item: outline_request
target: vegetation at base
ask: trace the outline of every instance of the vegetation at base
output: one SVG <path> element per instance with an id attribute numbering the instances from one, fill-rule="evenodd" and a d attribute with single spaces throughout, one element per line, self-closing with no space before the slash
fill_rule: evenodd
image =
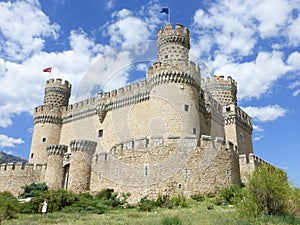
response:
<path id="1" fill-rule="evenodd" d="M 172 196 L 166 195 L 160 195 L 156 199 L 148 199 L 148 196 L 143 197 L 136 206 L 128 205 L 127 200 L 130 195 L 129 193 L 118 194 L 112 189 L 105 189 L 93 195 L 86 193 L 77 194 L 71 191 L 61 189 L 57 190 L 48 190 L 44 184 L 33 184 L 23 187 L 24 191 L 21 196 L 32 196 L 31 202 L 20 203 L 10 192 L 4 192 L 0 193 L 0 223 L 11 224 L 80 224 L 86 225 L 98 223 L 105 224 L 140 224 L 144 225 L 151 224 L 181 224 L 179 225 L 192 224 L 212 224 L 214 223 L 225 224 L 300 224 L 300 190 L 292 186 L 288 183 L 286 174 L 283 171 L 268 165 L 263 165 L 255 170 L 253 174 L 249 179 L 249 183 L 246 187 L 232 186 L 220 189 L 216 189 L 216 193 L 210 193 L 205 195 L 199 194 L 192 195 L 189 199 L 182 194 Z M 45 215 L 32 215 L 41 213 L 42 203 L 46 198 L 48 201 L 48 213 Z M 100 213 L 102 217 L 97 217 Z"/>
<path id="2" fill-rule="evenodd" d="M 0 225 L 3 220 L 5 220 L 15 218 L 17 213 L 19 209 L 18 205 L 19 203 L 17 199 L 9 192 L 1 192 L 0 195 Z"/>
<path id="3" fill-rule="evenodd" d="M 169 195 L 159 195 L 157 199 L 156 200 L 152 200 L 148 199 L 148 196 L 143 197 L 139 202 L 138 205 L 139 210 L 141 211 L 145 211 L 149 212 L 158 207 L 163 208 L 170 208 L 168 209 L 175 208 L 183 208 L 188 206 L 188 202 L 186 197 L 182 194 L 177 194 L 179 195 L 175 195 L 171 199 Z"/>
<path id="4" fill-rule="evenodd" d="M 238 203 L 238 208 L 241 215 L 249 217 L 250 216 L 254 216 L 254 217 L 263 215 L 282 216 L 295 215 L 300 206 L 299 201 L 299 190 L 294 188 L 289 184 L 287 176 L 285 172 L 277 168 L 267 164 L 264 164 L 256 169 L 250 177 L 248 185 L 244 188 L 242 193 L 235 199 Z"/>
<path id="5" fill-rule="evenodd" d="M 23 190 L 24 189 L 23 193 L 18 197 L 23 198 L 34 197 L 35 195 L 35 193 L 40 192 L 47 191 L 48 189 L 47 185 L 45 184 L 47 183 L 31 183 L 33 184 L 22 186 Z"/>

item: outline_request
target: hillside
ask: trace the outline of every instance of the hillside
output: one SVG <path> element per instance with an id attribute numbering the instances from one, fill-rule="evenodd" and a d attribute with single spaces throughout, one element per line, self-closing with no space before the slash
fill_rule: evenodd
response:
<path id="1" fill-rule="evenodd" d="M 0 151 L 0 163 L 11 163 L 22 162 L 24 163 L 28 161 L 24 159 L 23 158 L 11 155 L 6 153 L 2 151 Z"/>

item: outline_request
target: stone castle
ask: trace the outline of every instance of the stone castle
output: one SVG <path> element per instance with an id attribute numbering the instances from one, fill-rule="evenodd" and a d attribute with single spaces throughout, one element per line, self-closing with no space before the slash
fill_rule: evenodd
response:
<path id="1" fill-rule="evenodd" d="M 155 197 L 159 194 L 172 194 L 182 193 L 188 196 L 199 193 L 214 192 L 217 188 L 245 182 L 246 176 L 254 170 L 255 166 L 264 162 L 253 154 L 252 137 L 252 119 L 237 105 L 237 84 L 231 77 L 215 76 L 202 79 L 199 67 L 189 60 L 190 38 L 189 30 L 177 23 L 174 29 L 170 23 L 157 32 L 158 60 L 148 70 L 146 79 L 111 92 L 99 93 L 93 97 L 70 105 L 71 85 L 68 81 L 49 79 L 45 85 L 44 105 L 36 107 L 34 111 L 34 129 L 28 164 L 2 164 L 0 170 L 0 191 L 8 190 L 17 195 L 22 191 L 21 186 L 35 182 L 46 182 L 50 189 L 62 188 L 79 192 L 89 192 L 94 193 L 106 188 L 113 188 L 117 193 L 130 192 L 133 200 L 138 200 L 144 196 Z"/>

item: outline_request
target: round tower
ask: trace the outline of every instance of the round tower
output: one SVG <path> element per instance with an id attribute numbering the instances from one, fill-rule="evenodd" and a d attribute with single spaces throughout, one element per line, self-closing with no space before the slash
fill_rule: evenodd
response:
<path id="1" fill-rule="evenodd" d="M 160 63 L 166 64 L 177 65 L 175 66 L 187 65 L 189 61 L 190 38 L 189 30 L 185 28 L 180 24 L 176 24 L 174 31 L 171 24 L 167 24 L 164 28 L 159 30 L 157 34 L 158 48 L 158 59 Z"/>
<path id="2" fill-rule="evenodd" d="M 55 80 L 53 79 L 51 79 L 46 82 L 46 85 L 44 99 L 44 104 L 47 105 L 62 106 L 66 106 L 68 105 L 71 92 L 71 85 L 68 81 L 62 82 L 62 79 L 59 78 Z"/>
<path id="3" fill-rule="evenodd" d="M 64 176 L 63 163 L 64 155 L 67 151 L 67 146 L 63 145 L 49 145 L 46 150 L 47 156 L 48 156 L 47 163 L 47 168 L 45 176 L 45 180 L 49 189 L 56 189 L 63 188 L 64 180 Z"/>
<path id="4" fill-rule="evenodd" d="M 214 75 L 212 78 L 208 77 L 205 79 L 203 79 L 201 85 L 203 90 L 209 92 L 217 101 L 223 105 L 232 104 L 238 105 L 237 104 L 237 85 L 236 81 L 231 78 L 229 75 L 227 79 L 224 79 L 224 76 L 220 75 Z"/>
<path id="5" fill-rule="evenodd" d="M 70 182 L 68 186 L 73 190 L 78 193 L 82 192 L 87 191 L 90 189 L 91 167 L 93 154 L 94 154 L 96 149 L 97 143 L 93 141 L 85 140 L 74 140 L 70 142 L 71 152 L 71 156 L 69 176 L 69 180 Z"/>
<path id="6" fill-rule="evenodd" d="M 149 68 L 147 75 L 147 82 L 150 89 L 150 99 L 154 103 L 150 105 L 155 108 L 160 105 L 161 118 L 159 118 L 164 124 L 166 128 L 163 134 L 156 134 L 158 135 L 162 135 L 166 138 L 184 138 L 188 136 L 194 136 L 199 137 L 200 130 L 199 115 L 199 95 L 201 79 L 200 78 L 200 68 L 194 63 L 189 60 L 190 38 L 188 29 L 177 23 L 174 30 L 171 24 L 167 24 L 164 28 L 160 29 L 157 34 L 158 56 L 159 61 Z M 159 130 L 160 123 L 155 124 L 151 124 L 152 130 Z"/>
<path id="7" fill-rule="evenodd" d="M 38 164 L 42 163 L 43 164 L 47 163 L 47 155 L 46 150 L 47 146 L 54 144 L 59 144 L 62 124 L 62 111 L 61 107 L 69 105 L 68 104 L 71 91 L 71 84 L 67 81 L 62 82 L 62 79 L 51 79 L 46 82 L 44 101 L 44 105 L 36 107 L 35 109 L 33 118 L 34 122 L 34 128 L 29 158 L 29 163 Z"/>

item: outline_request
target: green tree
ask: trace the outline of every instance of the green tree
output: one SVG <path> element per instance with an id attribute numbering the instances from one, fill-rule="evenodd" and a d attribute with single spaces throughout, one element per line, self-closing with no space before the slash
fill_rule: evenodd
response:
<path id="1" fill-rule="evenodd" d="M 291 190 L 286 173 L 280 169 L 268 164 L 264 164 L 255 169 L 253 173 L 249 178 L 249 182 L 246 188 L 239 208 L 241 213 L 248 216 L 269 215 L 285 215 L 290 213 L 289 206 L 289 197 Z"/>

